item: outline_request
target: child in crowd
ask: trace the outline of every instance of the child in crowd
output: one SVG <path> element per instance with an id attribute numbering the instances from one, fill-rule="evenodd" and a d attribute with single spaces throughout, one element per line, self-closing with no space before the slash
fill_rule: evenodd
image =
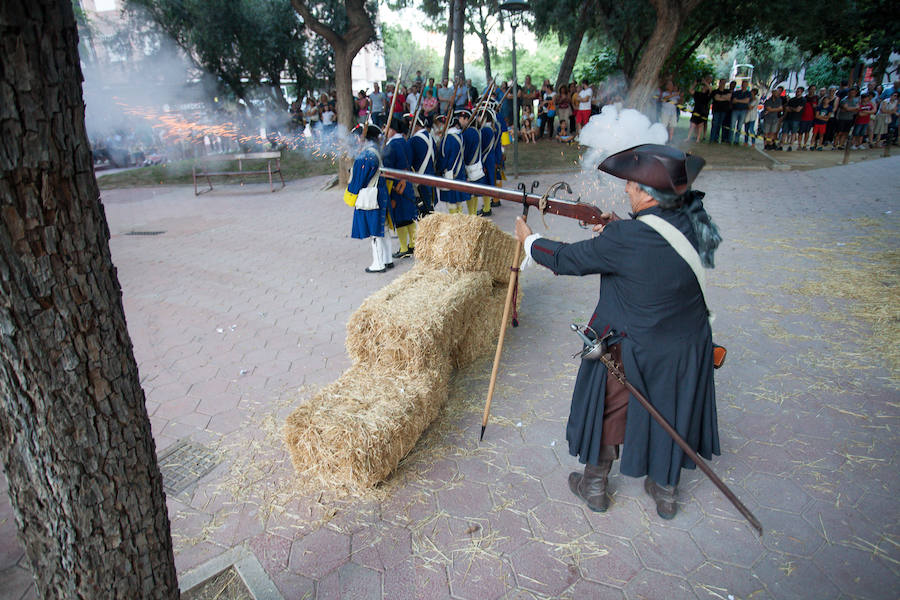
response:
<path id="1" fill-rule="evenodd" d="M 521 136 L 524 142 L 536 143 L 536 134 L 534 126 L 534 119 L 531 105 L 526 103 L 523 107 Z"/>
<path id="2" fill-rule="evenodd" d="M 574 136 L 569 131 L 569 126 L 568 119 L 564 120 L 560 120 L 558 132 L 556 138 L 560 143 L 570 143 L 574 140 Z"/>

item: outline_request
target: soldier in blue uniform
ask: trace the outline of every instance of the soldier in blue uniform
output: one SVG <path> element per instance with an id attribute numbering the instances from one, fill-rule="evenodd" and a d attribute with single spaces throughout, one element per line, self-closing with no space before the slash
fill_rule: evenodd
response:
<path id="1" fill-rule="evenodd" d="M 390 194 L 389 213 L 390 219 L 398 235 L 400 247 L 398 251 L 392 255 L 394 259 L 408 257 L 413 255 L 416 228 L 415 224 L 418 214 L 414 189 L 404 181 L 395 181 L 391 180 L 386 183 Z M 383 167 L 399 170 L 409 171 L 411 166 L 412 152 L 409 143 L 405 137 L 406 125 L 402 118 L 392 117 L 389 122 L 386 133 L 388 141 L 384 148 Z"/>
<path id="2" fill-rule="evenodd" d="M 440 142 L 440 166 L 443 177 L 454 180 L 466 181 L 466 175 L 463 152 L 463 146 L 458 119 L 454 116 L 443 138 Z M 453 190 L 442 190 L 440 192 L 440 199 L 448 204 L 448 212 L 452 214 L 461 213 L 461 204 L 469 199 L 469 194 Z M 437 117 L 441 119 L 445 117 Z"/>
<path id="3" fill-rule="evenodd" d="M 435 167 L 437 156 L 436 145 L 429 131 L 429 124 L 427 119 L 419 115 L 416 123 L 411 123 L 412 135 L 408 138 L 412 154 L 412 170 L 418 174 L 435 175 L 436 171 Z M 437 199 L 434 187 L 425 185 L 414 186 L 418 196 L 419 213 L 424 215 L 434 211 Z M 411 122 L 414 115 L 410 115 Z"/>
<path id="4" fill-rule="evenodd" d="M 483 166 L 481 160 L 481 136 L 477 125 L 469 126 L 472 116 L 471 111 L 465 109 L 455 112 L 460 125 L 463 148 L 463 161 L 466 180 L 472 182 L 480 182 L 484 176 Z M 466 200 L 468 215 L 476 215 L 477 205 L 477 198 L 467 194 Z"/>
<path id="5" fill-rule="evenodd" d="M 505 155 L 503 147 L 503 134 L 508 132 L 508 126 L 501 114 L 497 112 L 498 107 L 495 105 L 493 109 L 496 116 L 495 123 L 496 131 L 498 140 L 494 147 L 495 183 L 496 187 L 502 187 L 502 182 L 505 178 L 504 170 L 505 162 Z M 496 207 L 500 206 L 500 201 L 497 199 L 492 199 L 491 206 Z"/>
<path id="6" fill-rule="evenodd" d="M 533 233 L 521 217 L 516 224 L 516 237 L 525 244 L 526 254 L 558 275 L 602 274 L 600 297 L 589 323 L 596 336 L 612 334 L 610 350 L 615 361 L 623 366 L 627 380 L 651 402 L 689 445 L 704 459 L 720 453 L 713 371 L 713 350 L 708 310 L 703 291 L 703 266 L 713 268 L 713 253 L 722 239 L 702 204 L 703 193 L 691 190 L 691 184 L 706 161 L 668 146 L 646 144 L 609 156 L 598 168 L 628 181 L 625 189 L 630 199 L 633 218 L 595 227 L 597 237 L 570 244 L 548 240 Z M 607 476 L 623 442 L 620 472 L 633 477 L 646 476 L 645 490 L 655 501 L 658 515 L 671 520 L 677 512 L 677 488 L 682 468 L 695 468 L 694 464 L 599 360 L 583 360 L 575 384 L 566 432 L 570 453 L 586 465 L 583 473 L 570 473 L 568 487 L 594 511 L 607 510 Z"/>
<path id="7" fill-rule="evenodd" d="M 384 178 L 379 176 L 381 163 L 376 143 L 381 133 L 380 128 L 373 124 L 355 126 L 353 133 L 358 135 L 361 148 L 354 160 L 351 172 L 351 178 L 344 195 L 344 201 L 354 208 L 351 237 L 355 239 L 372 238 L 372 264 L 364 270 L 368 273 L 382 273 L 394 266 L 391 258 L 390 243 L 385 237 L 385 223 L 389 201 L 388 192 Z M 364 195 L 373 192 L 366 192 L 367 187 L 377 189 L 377 206 L 373 208 L 358 208 L 360 192 Z"/>
<path id="8" fill-rule="evenodd" d="M 483 123 L 480 130 L 481 140 L 481 147 L 483 168 L 485 175 L 479 183 L 484 183 L 488 185 L 494 186 L 496 181 L 495 149 L 495 145 L 499 144 L 499 137 L 494 128 L 495 115 L 492 110 L 486 109 L 484 112 Z M 477 212 L 480 216 L 492 216 L 491 203 L 492 198 L 488 196 L 483 196 L 482 199 L 483 208 Z"/>

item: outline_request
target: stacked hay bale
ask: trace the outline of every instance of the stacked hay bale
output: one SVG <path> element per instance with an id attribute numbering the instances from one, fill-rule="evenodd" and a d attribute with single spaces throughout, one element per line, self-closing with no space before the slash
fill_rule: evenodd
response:
<path id="1" fill-rule="evenodd" d="M 289 416 L 285 428 L 285 440 L 297 473 L 306 481 L 320 487 L 354 491 L 374 486 L 388 477 L 438 413 L 448 394 L 447 386 L 451 369 L 466 365 L 493 350 L 497 340 L 516 241 L 486 219 L 461 215 L 432 214 L 419 222 L 416 240 L 416 266 L 364 301 L 347 323 L 347 348 L 354 364 L 336 381 L 326 386 Z"/>

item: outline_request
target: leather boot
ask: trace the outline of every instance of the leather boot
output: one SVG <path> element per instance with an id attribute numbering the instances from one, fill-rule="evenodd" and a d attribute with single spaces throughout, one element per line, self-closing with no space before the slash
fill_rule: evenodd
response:
<path id="1" fill-rule="evenodd" d="M 645 478 L 644 490 L 656 501 L 657 512 L 660 517 L 666 520 L 670 520 L 675 517 L 677 510 L 676 493 L 677 495 L 677 486 L 663 486 L 656 483 L 649 476 Z"/>
<path id="2" fill-rule="evenodd" d="M 609 505 L 609 499 L 606 493 L 609 473 L 613 462 L 618 454 L 616 446 L 602 446 L 597 466 L 586 464 L 583 474 L 575 472 L 570 473 L 568 481 L 570 489 L 574 494 L 585 502 L 590 510 L 597 512 L 605 512 Z"/>

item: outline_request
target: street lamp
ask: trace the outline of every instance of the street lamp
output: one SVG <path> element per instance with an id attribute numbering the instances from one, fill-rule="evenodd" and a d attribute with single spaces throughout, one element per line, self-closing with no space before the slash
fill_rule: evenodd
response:
<path id="1" fill-rule="evenodd" d="M 516 28 L 524 23 L 525 15 L 525 11 L 528 10 L 528 3 L 523 1 L 508 1 L 502 3 L 499 8 L 507 14 L 510 25 L 512 29 L 512 50 L 513 88 L 512 92 L 513 100 L 513 176 L 518 178 L 518 150 L 519 128 L 518 105 L 517 63 L 515 33 Z"/>

